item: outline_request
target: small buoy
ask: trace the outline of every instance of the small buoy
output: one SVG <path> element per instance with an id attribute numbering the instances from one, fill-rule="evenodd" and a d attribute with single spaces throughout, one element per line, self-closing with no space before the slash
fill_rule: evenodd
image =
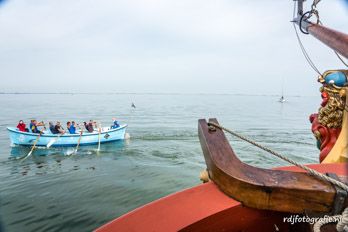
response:
<path id="1" fill-rule="evenodd" d="M 124 138 L 125 139 L 127 140 L 130 139 L 130 134 L 129 133 L 125 133 Z"/>

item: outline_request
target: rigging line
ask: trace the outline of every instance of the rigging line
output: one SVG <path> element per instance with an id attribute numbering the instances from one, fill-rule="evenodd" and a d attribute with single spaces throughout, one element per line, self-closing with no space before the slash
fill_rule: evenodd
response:
<path id="1" fill-rule="evenodd" d="M 321 0 L 314 0 L 311 7 L 313 11 L 314 10 L 315 10 L 318 4 Z"/>
<path id="2" fill-rule="evenodd" d="M 320 23 L 318 24 L 323 25 L 321 21 L 320 22 L 319 17 L 318 10 L 316 8 L 318 4 L 321 0 L 313 0 L 312 7 L 311 5 L 311 10 L 317 17 L 317 23 Z M 348 67 L 348 64 L 347 64 L 336 50 L 333 50 L 336 55 L 341 62 L 347 67 Z M 293 16 L 294 15 L 295 17 L 295 10 Z M 295 5 L 294 8 L 295 9 Z"/>
<path id="3" fill-rule="evenodd" d="M 313 3 L 314 7 L 315 6 L 322 0 L 314 0 Z"/>
<path id="4" fill-rule="evenodd" d="M 308 63 L 314 71 L 320 75 L 321 76 L 322 76 L 321 72 L 318 69 L 314 63 L 309 56 L 306 50 L 303 45 L 298 33 L 297 28 L 296 30 L 296 26 L 295 24 L 293 25 L 295 30 L 297 39 L 299 43 L 301 50 Z"/>
<path id="5" fill-rule="evenodd" d="M 317 69 L 314 63 L 311 59 L 306 50 L 301 40 L 295 24 L 294 22 L 293 24 L 296 35 L 298 41 L 302 52 L 308 63 L 312 68 L 312 69 L 320 75 L 321 75 L 320 71 Z M 296 10 L 296 3 L 294 3 L 293 18 L 295 18 Z"/>
<path id="6" fill-rule="evenodd" d="M 335 50 L 333 49 L 334 52 L 340 61 L 347 67 L 348 67 L 348 65 L 343 59 L 339 53 Z M 322 21 L 319 21 L 320 25 L 323 25 Z"/>
<path id="7" fill-rule="evenodd" d="M 348 65 L 339 54 L 340 53 L 338 53 L 334 50 L 335 53 L 339 60 L 347 67 L 348 67 Z"/>
<path id="8" fill-rule="evenodd" d="M 315 13 L 318 19 L 318 22 L 322 25 L 321 21 L 319 20 L 319 16 L 318 12 L 316 8 L 318 4 L 321 0 L 313 0 L 312 6 L 311 6 L 313 14 L 314 13 Z M 336 50 L 333 50 L 336 55 L 341 62 L 347 67 L 348 67 L 348 65 L 343 59 L 337 52 Z"/>
<path id="9" fill-rule="evenodd" d="M 314 71 L 318 73 L 321 77 L 322 75 L 321 73 L 318 69 L 314 63 L 311 59 L 306 50 L 303 44 L 299 35 L 294 21 L 293 24 L 293 25 L 296 35 L 299 45 L 304 56 L 308 63 Z M 296 2 L 294 2 L 293 18 L 295 18 L 296 10 Z"/>

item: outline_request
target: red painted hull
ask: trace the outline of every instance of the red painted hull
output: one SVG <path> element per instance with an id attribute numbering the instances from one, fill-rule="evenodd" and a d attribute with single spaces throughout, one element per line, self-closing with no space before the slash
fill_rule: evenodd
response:
<path id="1" fill-rule="evenodd" d="M 281 231 L 289 231 L 290 224 L 282 221 L 287 214 L 278 212 L 259 210 L 244 207 L 238 202 L 230 198 L 222 193 L 212 181 L 165 197 L 141 207 L 122 216 L 97 229 L 98 232 L 115 231 L 125 231 L 129 232 L 136 231 L 232 231 L 277 231 L 276 227 Z M 347 176 L 347 164 L 342 164 L 328 164 L 308 165 L 312 168 L 323 173 L 328 172 L 336 173 L 339 176 Z M 301 170 L 296 167 L 284 167 L 279 169 L 299 172 Z"/>

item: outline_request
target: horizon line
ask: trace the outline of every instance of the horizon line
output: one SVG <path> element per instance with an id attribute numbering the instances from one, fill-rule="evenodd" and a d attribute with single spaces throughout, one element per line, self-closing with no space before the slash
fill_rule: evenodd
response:
<path id="1" fill-rule="evenodd" d="M 281 94 L 255 94 L 235 93 L 182 93 L 178 93 L 172 92 L 168 93 L 158 92 L 103 92 L 105 93 L 99 92 L 0 92 L 1 95 L 128 95 L 132 94 L 137 95 L 220 95 L 241 96 L 281 96 Z M 315 95 L 306 95 L 288 94 L 290 95 L 285 95 L 283 96 L 296 97 L 315 97 Z"/>
<path id="2" fill-rule="evenodd" d="M 281 94 L 256 94 L 236 93 L 198 93 L 200 92 L 192 93 L 178 93 L 172 92 L 168 93 L 158 92 L 0 92 L 0 95 L 128 95 L 132 94 L 137 95 L 221 95 L 242 96 L 281 96 Z M 296 97 L 315 97 L 315 95 L 306 95 L 288 94 L 290 95 L 285 95 L 283 96 Z"/>

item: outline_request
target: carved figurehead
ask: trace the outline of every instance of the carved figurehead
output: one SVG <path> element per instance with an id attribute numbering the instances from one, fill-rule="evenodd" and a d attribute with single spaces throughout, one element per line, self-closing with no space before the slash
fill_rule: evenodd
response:
<path id="1" fill-rule="evenodd" d="M 312 131 L 317 141 L 318 148 L 320 149 L 320 162 L 323 162 L 330 153 L 341 135 L 344 137 L 340 139 L 340 146 L 347 147 L 347 136 L 346 136 L 348 128 L 344 128 L 344 133 L 341 133 L 342 129 L 342 126 L 347 127 L 346 123 L 348 115 L 346 110 L 348 107 L 346 103 L 346 95 L 348 80 L 347 82 L 348 70 L 331 70 L 326 72 L 317 80 L 323 85 L 320 89 L 322 100 L 321 106 L 318 113 L 310 115 L 310 121 L 312 124 Z M 340 153 L 347 153 L 347 148 L 334 151 Z M 337 156 L 346 155 L 348 154 L 335 154 Z"/>

